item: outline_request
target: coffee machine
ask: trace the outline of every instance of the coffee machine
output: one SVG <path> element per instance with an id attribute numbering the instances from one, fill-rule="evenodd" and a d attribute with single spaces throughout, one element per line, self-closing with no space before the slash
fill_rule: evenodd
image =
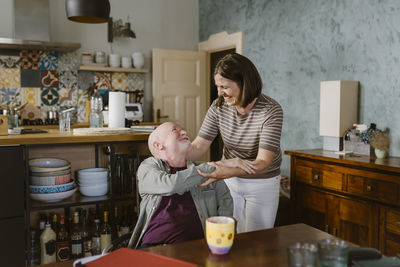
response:
<path id="1" fill-rule="evenodd" d="M 140 101 L 142 97 L 142 91 L 138 90 L 133 90 L 129 91 L 125 91 L 126 95 L 125 108 L 125 119 L 129 121 L 137 121 L 142 122 L 143 120 L 143 113 L 142 106 L 140 102 Z"/>

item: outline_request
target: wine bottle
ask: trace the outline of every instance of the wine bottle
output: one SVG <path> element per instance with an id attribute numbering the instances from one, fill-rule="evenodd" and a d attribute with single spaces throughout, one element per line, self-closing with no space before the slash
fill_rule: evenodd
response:
<path id="1" fill-rule="evenodd" d="M 102 227 L 100 239 L 101 247 L 100 246 L 102 252 L 110 243 L 111 245 L 111 227 L 108 222 L 108 211 L 104 211 L 104 222 Z"/>
<path id="2" fill-rule="evenodd" d="M 82 257 L 83 253 L 81 252 L 83 251 L 82 246 L 82 241 L 81 230 L 79 224 L 79 212 L 74 212 L 73 223 L 71 237 L 71 258 L 76 259 Z"/>
<path id="3" fill-rule="evenodd" d="M 87 210 L 83 209 L 81 211 L 81 221 L 82 223 L 81 228 L 81 232 L 83 248 L 83 255 L 84 257 L 93 255 L 91 253 L 92 244 L 90 234 L 88 230 L 88 227 L 86 217 L 86 211 Z"/>
<path id="4" fill-rule="evenodd" d="M 101 254 L 101 233 L 100 224 L 100 220 L 96 218 L 94 221 L 95 227 L 95 229 L 92 234 L 92 253 L 93 255 L 97 255 Z"/>
<path id="5" fill-rule="evenodd" d="M 57 214 L 53 214 L 52 216 L 52 220 L 51 227 L 56 234 L 58 233 L 58 221 Z"/>
<path id="6" fill-rule="evenodd" d="M 57 262 L 60 262 L 65 261 L 70 259 L 70 254 L 69 239 L 67 230 L 65 224 L 65 218 L 66 217 L 62 216 L 60 217 L 59 230 L 57 236 L 56 250 Z"/>

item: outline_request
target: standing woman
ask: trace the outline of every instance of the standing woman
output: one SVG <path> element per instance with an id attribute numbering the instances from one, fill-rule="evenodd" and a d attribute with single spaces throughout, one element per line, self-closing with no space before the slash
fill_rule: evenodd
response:
<path id="1" fill-rule="evenodd" d="M 199 173 L 205 177 L 210 178 L 205 184 L 210 183 L 219 179 L 224 179 L 231 192 L 234 203 L 234 217 L 237 221 L 237 229 L 239 233 L 258 230 L 273 227 L 279 202 L 280 173 L 281 155 L 280 142 L 283 117 L 283 111 L 278 102 L 262 93 L 262 81 L 254 64 L 248 58 L 236 53 L 225 55 L 217 64 L 214 73 L 214 78 L 218 93 L 218 97 L 209 108 L 198 135 L 192 143 L 192 149 L 189 153 L 189 158 L 193 160 L 198 158 L 206 152 L 217 135 L 219 131 L 224 144 L 223 157 L 220 161 L 208 163 L 216 167 L 213 173 Z"/>

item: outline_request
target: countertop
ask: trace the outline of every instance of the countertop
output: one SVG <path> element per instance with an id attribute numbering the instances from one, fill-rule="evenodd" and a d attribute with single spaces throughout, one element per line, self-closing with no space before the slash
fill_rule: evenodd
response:
<path id="1" fill-rule="evenodd" d="M 77 143 L 109 142 L 132 141 L 147 141 L 150 133 L 134 132 L 127 134 L 105 134 L 101 135 L 91 134 L 84 135 L 78 134 L 80 135 L 73 134 L 72 128 L 70 133 L 60 133 L 58 129 L 46 129 L 47 133 L 24 134 L 20 135 L 10 135 L 0 136 L 0 145 L 18 145 L 41 144 L 54 144 Z"/>

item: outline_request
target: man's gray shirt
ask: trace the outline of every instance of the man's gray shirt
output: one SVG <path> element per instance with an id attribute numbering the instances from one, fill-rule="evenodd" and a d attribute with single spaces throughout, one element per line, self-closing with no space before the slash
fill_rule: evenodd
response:
<path id="1" fill-rule="evenodd" d="M 213 171 L 214 167 L 204 163 L 197 166 L 191 162 L 187 160 L 187 169 L 178 172 L 174 174 L 170 174 L 170 169 L 167 163 L 163 160 L 157 160 L 153 156 L 143 161 L 139 167 L 137 174 L 138 188 L 141 198 L 139 216 L 128 246 L 133 249 L 137 247 L 146 230 L 151 217 L 163 196 L 170 196 L 174 194 L 181 194 L 190 191 L 192 197 L 205 233 L 205 221 L 208 217 L 215 216 L 233 216 L 233 202 L 229 190 L 223 181 L 217 181 L 205 187 L 197 186 L 208 180 L 198 174 L 197 170 L 209 173 Z"/>

